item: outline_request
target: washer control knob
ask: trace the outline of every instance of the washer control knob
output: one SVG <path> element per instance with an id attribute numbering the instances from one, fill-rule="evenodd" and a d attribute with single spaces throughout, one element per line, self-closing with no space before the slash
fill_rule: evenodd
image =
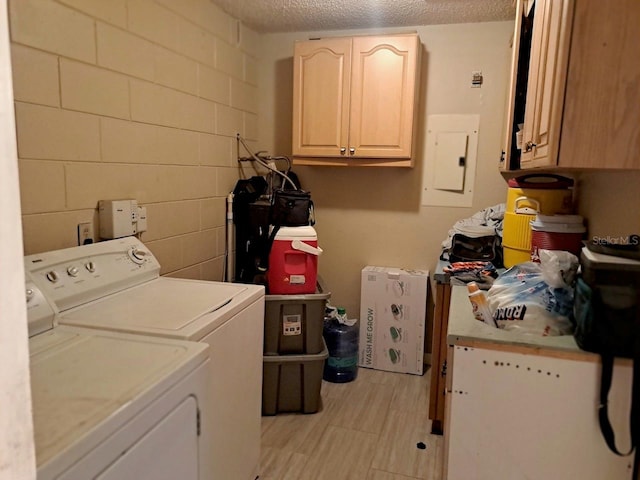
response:
<path id="1" fill-rule="evenodd" d="M 27 288 L 26 291 L 26 301 L 28 302 L 32 300 L 35 294 L 34 290 L 30 288 Z"/>
<path id="2" fill-rule="evenodd" d="M 90 261 L 85 264 L 85 266 L 86 270 L 92 273 L 95 272 L 96 268 L 95 263 L 92 261 Z"/>
<path id="3" fill-rule="evenodd" d="M 68 276 L 75 277 L 79 274 L 79 269 L 75 266 L 69 266 L 67 269 Z"/>
<path id="4" fill-rule="evenodd" d="M 46 277 L 50 282 L 55 283 L 59 281 L 59 276 L 57 272 L 53 270 L 46 273 Z"/>
<path id="5" fill-rule="evenodd" d="M 145 261 L 145 257 L 147 254 L 147 252 L 143 250 L 137 249 L 135 246 L 128 251 L 128 255 L 131 260 L 135 263 L 140 265 L 144 263 Z"/>

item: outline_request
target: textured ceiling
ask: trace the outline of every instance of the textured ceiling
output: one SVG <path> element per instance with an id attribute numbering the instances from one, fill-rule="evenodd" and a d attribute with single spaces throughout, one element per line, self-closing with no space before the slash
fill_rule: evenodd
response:
<path id="1" fill-rule="evenodd" d="M 238 19 L 254 30 L 263 33 L 351 29 L 362 28 L 414 26 L 437 24 L 464 23 L 509 20 L 514 18 L 514 0 L 210 0 L 229 14 Z"/>

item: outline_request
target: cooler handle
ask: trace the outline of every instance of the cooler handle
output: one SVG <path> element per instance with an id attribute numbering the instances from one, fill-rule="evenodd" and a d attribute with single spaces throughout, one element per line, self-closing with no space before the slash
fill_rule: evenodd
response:
<path id="1" fill-rule="evenodd" d="M 516 198 L 514 208 L 516 214 L 534 214 L 540 212 L 540 203 L 535 199 L 524 196 L 519 196 L 521 197 Z M 532 211 L 530 207 L 518 208 L 518 204 L 523 201 L 527 201 L 535 205 L 535 211 Z"/>
<path id="2" fill-rule="evenodd" d="M 301 240 L 293 239 L 291 245 L 293 249 L 297 250 L 314 255 L 318 256 L 322 254 L 323 250 L 318 247 L 314 247 L 308 244 L 301 241 Z"/>

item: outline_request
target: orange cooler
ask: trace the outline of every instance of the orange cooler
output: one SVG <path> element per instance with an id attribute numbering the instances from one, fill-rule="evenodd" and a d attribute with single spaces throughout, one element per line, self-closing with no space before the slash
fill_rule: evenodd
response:
<path id="1" fill-rule="evenodd" d="M 318 256 L 322 253 L 322 249 L 318 248 L 317 234 L 314 228 L 310 226 L 301 226 L 297 227 L 281 227 L 275 237 L 269 256 L 269 267 L 267 273 L 267 278 L 269 294 L 311 294 L 316 292 L 317 268 Z"/>

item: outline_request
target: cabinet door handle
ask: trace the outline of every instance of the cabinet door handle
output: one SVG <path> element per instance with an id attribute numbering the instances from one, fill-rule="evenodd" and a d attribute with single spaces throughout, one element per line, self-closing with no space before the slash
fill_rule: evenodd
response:
<path id="1" fill-rule="evenodd" d="M 341 147 L 340 149 L 340 153 L 341 155 L 345 155 L 346 153 L 346 147 Z"/>
<path id="2" fill-rule="evenodd" d="M 532 149 L 538 145 L 530 141 L 528 142 L 527 142 L 525 146 L 525 151 L 527 152 L 531 152 L 529 151 L 534 150 Z"/>
<path id="3" fill-rule="evenodd" d="M 352 147 L 348 150 L 350 151 L 350 155 L 354 155 L 355 153 L 355 149 L 356 148 Z"/>

